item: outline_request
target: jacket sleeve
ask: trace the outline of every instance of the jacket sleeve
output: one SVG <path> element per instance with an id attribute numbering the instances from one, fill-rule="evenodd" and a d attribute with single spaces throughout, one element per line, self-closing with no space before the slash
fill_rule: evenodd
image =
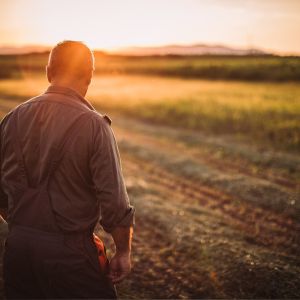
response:
<path id="1" fill-rule="evenodd" d="M 128 227 L 134 225 L 134 215 L 135 211 L 134 207 L 130 205 L 123 177 L 119 153 L 116 141 L 112 130 L 109 124 L 100 115 L 97 122 L 93 122 L 94 138 L 90 163 L 90 167 L 94 188 L 95 186 L 97 198 L 100 203 L 101 214 L 100 223 L 105 231 L 110 233 L 117 227 L 121 226 Z"/>
<path id="2" fill-rule="evenodd" d="M 4 191 L 2 185 L 2 131 L 3 119 L 0 124 L 0 207 L 1 209 L 5 209 L 8 208 L 8 197 L 6 193 Z"/>

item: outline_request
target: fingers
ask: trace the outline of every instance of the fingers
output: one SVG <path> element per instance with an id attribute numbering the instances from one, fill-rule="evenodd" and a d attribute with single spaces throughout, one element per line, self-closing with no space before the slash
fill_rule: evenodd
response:
<path id="1" fill-rule="evenodd" d="M 114 284 L 118 283 L 124 280 L 129 274 L 131 270 L 131 268 L 130 257 L 126 256 L 121 256 L 116 254 L 111 260 L 110 262 L 109 269 L 109 273 L 108 277 L 111 279 Z"/>
<path id="2" fill-rule="evenodd" d="M 125 279 L 129 274 L 130 273 L 130 269 L 117 269 L 111 268 L 108 277 L 111 279 L 114 284 L 119 283 Z"/>
<path id="3" fill-rule="evenodd" d="M 120 283 L 122 281 L 128 276 L 129 272 L 125 272 L 121 273 L 117 272 L 119 273 L 113 273 L 109 275 L 110 278 L 114 284 Z"/>

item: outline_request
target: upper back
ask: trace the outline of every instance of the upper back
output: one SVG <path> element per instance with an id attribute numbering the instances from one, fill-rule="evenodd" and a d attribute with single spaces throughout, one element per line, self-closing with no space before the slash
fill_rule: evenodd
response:
<path id="1" fill-rule="evenodd" d="M 47 172 L 55 151 L 65 137 L 67 131 L 71 126 L 75 126 L 77 120 L 82 114 L 86 114 L 86 120 L 78 130 L 76 137 L 67 148 L 68 154 L 61 167 L 62 171 L 68 172 L 68 176 L 73 177 L 75 168 L 83 173 L 88 173 L 88 160 L 91 149 L 93 138 L 92 125 L 93 119 L 98 117 L 95 111 L 80 99 L 71 91 L 67 91 L 64 89 L 56 89 L 31 99 L 17 107 L 5 117 L 1 124 L 1 144 L 2 168 L 5 179 L 10 180 L 10 176 L 18 176 L 18 173 L 13 171 L 16 169 L 16 159 L 13 147 L 14 142 L 19 139 L 25 164 L 32 184 L 36 185 L 43 180 Z M 14 118 L 17 118 L 18 122 L 17 132 L 15 132 L 13 124 Z"/>

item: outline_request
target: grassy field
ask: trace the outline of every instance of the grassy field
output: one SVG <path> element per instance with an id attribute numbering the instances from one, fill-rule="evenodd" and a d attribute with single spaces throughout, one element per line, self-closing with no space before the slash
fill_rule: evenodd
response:
<path id="1" fill-rule="evenodd" d="M 100 78 L 95 79 L 94 87 L 89 94 L 91 100 L 100 108 L 122 112 L 133 117 L 161 124 L 165 124 L 181 128 L 185 128 L 216 135 L 233 135 L 241 138 L 250 143 L 260 143 L 281 149 L 299 152 L 300 146 L 300 88 L 298 84 L 292 83 L 281 84 L 267 83 L 247 83 L 235 82 L 187 80 L 137 77 L 110 77 L 107 81 Z"/>
<path id="2" fill-rule="evenodd" d="M 220 136 L 229 135 L 248 143 L 253 143 L 272 148 L 295 152 L 299 153 L 300 145 L 300 86 L 296 83 L 260 83 L 175 79 L 156 77 L 113 75 L 109 76 L 96 76 L 87 97 L 101 110 L 118 112 L 139 119 L 160 124 L 165 124 L 174 127 L 183 128 Z M 37 76 L 32 79 L 28 78 L 24 80 L 1 80 L 0 85 L 0 93 L 8 97 L 25 99 L 40 93 L 47 85 L 44 78 Z"/>
<path id="3" fill-rule="evenodd" d="M 108 73 L 112 72 L 119 74 L 133 74 L 156 75 L 172 77 L 192 78 L 234 80 L 255 81 L 300 81 L 300 73 L 299 69 L 300 63 L 300 58 L 294 57 L 257 57 L 246 56 L 242 57 L 230 56 L 200 56 L 182 57 L 178 56 L 168 57 L 118 57 L 110 56 L 106 57 L 102 56 L 97 58 L 96 54 L 96 70 Z"/>
<path id="4" fill-rule="evenodd" d="M 300 298 L 300 261 L 299 257 L 300 205 L 300 170 L 299 143 L 300 87 L 295 83 L 216 81 L 130 75 L 103 75 L 94 78 L 87 96 L 100 113 L 108 113 L 113 120 L 112 125 L 120 150 L 127 189 L 132 203 L 136 208 L 136 224 L 132 250 L 133 270 L 131 276 L 118 286 L 120 297 L 126 299 L 153 298 L 157 299 L 218 298 Z M 21 102 L 44 91 L 48 85 L 44 77 L 37 74 L 32 77 L 0 80 L 0 112 L 2 116 Z M 97 231 L 106 242 L 109 257 L 113 253 L 114 247 L 110 236 L 97 227 Z"/>
<path id="5" fill-rule="evenodd" d="M 300 57 L 255 56 L 181 56 L 133 57 L 105 55 L 103 53 L 95 52 L 96 64 L 96 73 L 101 74 L 120 74 L 157 75 L 167 77 L 196 78 L 202 79 L 225 80 L 260 81 L 300 81 Z M 0 56 L 0 78 L 17 78 L 22 76 L 23 72 L 43 72 L 48 58 L 48 53 L 41 54 L 13 55 Z"/>

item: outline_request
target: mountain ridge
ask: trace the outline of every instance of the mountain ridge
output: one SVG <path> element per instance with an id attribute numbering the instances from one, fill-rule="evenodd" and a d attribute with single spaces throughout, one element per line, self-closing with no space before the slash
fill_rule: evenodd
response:
<path id="1" fill-rule="evenodd" d="M 119 49 L 112 53 L 127 55 L 141 56 L 146 55 L 266 55 L 271 54 L 262 50 L 254 48 L 243 49 L 222 45 L 213 45 L 203 44 L 199 43 L 199 44 L 184 45 L 176 44 L 167 45 L 163 46 L 143 47 L 135 46 L 137 47 L 127 47 Z"/>
<path id="2" fill-rule="evenodd" d="M 149 47 L 141 46 L 125 47 L 114 50 L 95 49 L 95 52 L 103 52 L 108 54 L 127 55 L 132 56 L 171 55 L 183 55 L 181 56 L 190 55 L 235 55 L 239 56 L 246 55 L 266 55 L 271 54 L 260 49 L 252 48 L 247 48 L 245 49 L 232 47 L 219 44 L 211 45 L 201 43 L 186 45 L 176 44 L 172 44 L 161 46 L 153 46 Z M 20 46 L 16 47 L 12 46 L 6 46 L 0 47 L 0 54 L 4 55 L 15 54 L 20 54 L 39 53 L 43 52 L 50 51 L 51 47 L 43 46 L 27 45 L 25 46 Z"/>

